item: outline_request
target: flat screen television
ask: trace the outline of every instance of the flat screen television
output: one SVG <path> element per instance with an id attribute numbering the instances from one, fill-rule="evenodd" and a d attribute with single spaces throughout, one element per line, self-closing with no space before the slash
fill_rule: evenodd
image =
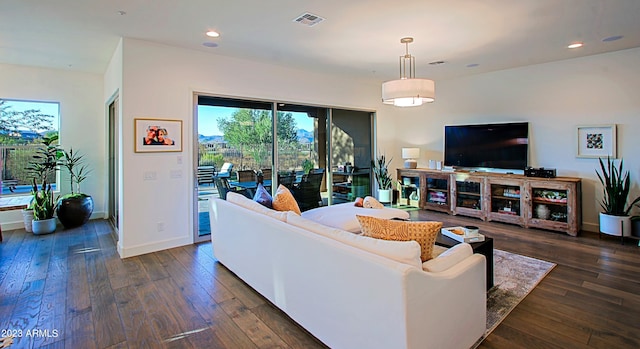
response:
<path id="1" fill-rule="evenodd" d="M 513 123 L 479 124 L 469 125 L 445 125 L 444 166 L 451 166 L 461 168 L 487 168 L 524 170 L 528 163 L 528 122 L 523 122 Z"/>

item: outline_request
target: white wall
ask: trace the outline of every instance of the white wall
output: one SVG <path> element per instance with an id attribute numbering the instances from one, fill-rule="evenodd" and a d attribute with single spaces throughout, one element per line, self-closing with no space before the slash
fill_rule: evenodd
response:
<path id="1" fill-rule="evenodd" d="M 193 243 L 193 163 L 194 159 L 193 140 L 194 92 L 205 94 L 222 95 L 271 100 L 291 101 L 301 104 L 323 105 L 359 109 L 374 109 L 379 102 L 380 85 L 362 82 L 214 55 L 127 38 L 123 42 L 123 81 L 121 93 L 123 149 L 123 175 L 122 238 L 119 250 L 122 258 L 156 250 Z M 183 120 L 183 151 L 179 153 L 134 153 L 134 119 L 139 117 Z M 156 172 L 157 180 L 143 180 L 144 172 Z M 181 171 L 182 178 L 170 178 L 171 171 Z M 164 231 L 158 231 L 158 224 L 164 225 Z"/>
<path id="2" fill-rule="evenodd" d="M 105 151 L 104 113 L 102 99 L 103 92 L 101 75 L 64 70 L 48 69 L 14 65 L 0 64 L 0 98 L 13 99 L 51 101 L 60 103 L 60 143 L 66 148 L 73 147 L 75 151 L 85 154 L 86 162 L 93 170 L 91 174 L 81 185 L 82 191 L 93 196 L 94 201 L 94 211 L 92 218 L 103 218 L 105 214 L 105 179 L 102 174 L 104 169 L 103 155 Z M 3 229 L 15 229 L 23 227 L 22 218 L 20 211 L 0 212 L 0 219 Z M 69 191 L 69 185 L 64 176 L 61 181 L 61 190 L 64 194 Z"/>
<path id="3" fill-rule="evenodd" d="M 577 138 L 576 125 L 617 123 L 618 147 L 618 156 L 624 158 L 625 168 L 629 169 L 633 185 L 632 197 L 640 195 L 640 158 L 636 153 L 640 146 L 640 99 L 638 95 L 640 88 L 640 48 L 581 58 L 525 67 L 445 81 L 439 81 L 436 85 L 436 102 L 420 109 L 399 111 L 398 119 L 404 120 L 395 136 L 398 141 L 396 148 L 409 145 L 419 146 L 422 150 L 419 166 L 426 167 L 428 159 L 443 160 L 443 126 L 449 124 L 458 124 L 515 121 L 528 121 L 530 126 L 530 166 L 556 168 L 559 176 L 571 176 L 582 177 L 583 230 L 598 231 L 598 217 L 601 186 L 595 174 L 599 160 L 575 157 Z"/>

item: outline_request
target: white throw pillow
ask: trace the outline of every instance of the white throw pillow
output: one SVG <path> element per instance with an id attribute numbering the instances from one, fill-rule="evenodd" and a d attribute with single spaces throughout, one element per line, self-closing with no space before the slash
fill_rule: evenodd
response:
<path id="1" fill-rule="evenodd" d="M 446 251 L 442 253 L 437 257 L 422 263 L 422 267 L 424 271 L 431 272 L 441 272 L 446 270 L 472 255 L 473 251 L 471 245 L 467 243 L 460 243 L 450 248 Z"/>
<path id="2" fill-rule="evenodd" d="M 373 197 L 371 196 L 366 196 L 363 201 L 363 207 L 365 208 L 378 209 L 383 209 L 384 207 L 385 206 Z"/>
<path id="3" fill-rule="evenodd" d="M 415 241 L 389 241 L 367 237 L 355 234 L 342 230 L 329 227 L 317 222 L 312 221 L 299 216 L 292 212 L 288 212 L 286 218 L 287 223 L 332 239 L 353 247 L 361 249 L 390 259 L 395 261 L 413 266 L 418 268 L 422 268 L 420 245 Z"/>
<path id="4" fill-rule="evenodd" d="M 361 229 L 360 225 L 355 215 L 368 216 L 373 216 L 379 218 L 389 219 L 394 218 L 407 219 L 411 218 L 408 212 L 400 209 L 386 207 L 382 209 L 375 209 L 359 207 L 354 206 L 353 203 L 344 203 L 340 204 L 321 207 L 302 212 L 302 217 L 322 224 L 326 226 L 337 228 L 353 233 L 360 233 Z"/>
<path id="5" fill-rule="evenodd" d="M 248 198 L 243 195 L 237 193 L 231 192 L 227 192 L 227 201 L 255 212 L 260 213 L 284 222 L 286 221 L 286 212 L 281 212 L 270 209 L 264 206 L 259 203 Z"/>

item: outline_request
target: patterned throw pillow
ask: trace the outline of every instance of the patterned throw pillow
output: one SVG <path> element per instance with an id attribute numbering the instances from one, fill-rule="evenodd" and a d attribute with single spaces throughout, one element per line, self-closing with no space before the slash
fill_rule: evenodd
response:
<path id="1" fill-rule="evenodd" d="M 264 184 L 260 183 L 257 188 L 253 200 L 268 208 L 272 208 L 272 197 L 270 194 L 263 185 Z"/>
<path id="2" fill-rule="evenodd" d="M 440 231 L 442 226 L 442 222 L 421 222 L 390 220 L 367 216 L 356 215 L 362 229 L 362 235 L 385 240 L 404 241 L 415 240 L 421 245 L 421 259 L 423 262 L 432 259 L 433 248 L 437 235 Z"/>
<path id="3" fill-rule="evenodd" d="M 301 215 L 300 209 L 295 199 L 289 190 L 285 186 L 281 184 L 278 188 L 272 202 L 273 209 L 280 211 L 292 211 L 299 215 Z"/>
<path id="4" fill-rule="evenodd" d="M 384 208 L 384 205 L 378 201 L 378 200 L 371 196 L 366 196 L 363 201 L 363 207 L 367 208 L 380 209 Z"/>

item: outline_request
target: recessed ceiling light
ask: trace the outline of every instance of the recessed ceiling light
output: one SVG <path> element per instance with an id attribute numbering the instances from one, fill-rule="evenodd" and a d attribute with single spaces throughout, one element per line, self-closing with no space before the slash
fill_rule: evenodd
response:
<path id="1" fill-rule="evenodd" d="M 624 37 L 621 35 L 616 35 L 614 36 L 607 37 L 602 39 L 603 42 L 610 42 L 618 40 Z"/>
<path id="2" fill-rule="evenodd" d="M 218 44 L 213 42 L 204 42 L 202 45 L 206 47 L 213 48 L 218 47 Z"/>
<path id="3" fill-rule="evenodd" d="M 221 35 L 217 32 L 212 30 L 211 31 L 207 31 L 206 34 L 208 37 L 212 37 L 215 38 L 219 37 Z"/>
<path id="4" fill-rule="evenodd" d="M 435 61 L 428 63 L 431 65 L 441 65 L 446 63 L 446 62 L 441 60 L 439 61 Z"/>
<path id="5" fill-rule="evenodd" d="M 578 48 L 582 47 L 583 45 L 583 43 L 581 42 L 574 42 L 576 43 L 572 43 L 567 46 L 567 48 L 571 49 Z"/>
<path id="6" fill-rule="evenodd" d="M 479 64 L 477 63 L 470 63 L 472 64 L 467 64 L 466 66 L 467 68 L 471 68 L 479 66 Z"/>

